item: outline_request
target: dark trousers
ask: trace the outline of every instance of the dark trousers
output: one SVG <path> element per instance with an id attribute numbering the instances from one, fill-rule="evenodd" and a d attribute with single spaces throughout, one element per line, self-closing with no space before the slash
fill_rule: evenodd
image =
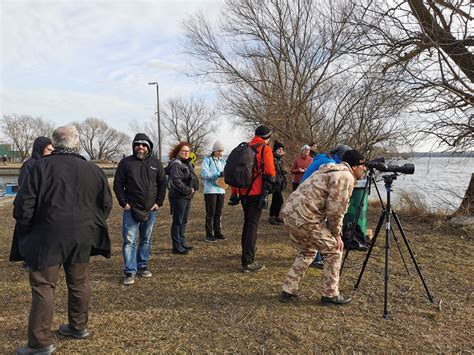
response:
<path id="1" fill-rule="evenodd" d="M 191 201 L 190 199 L 170 199 L 170 203 L 172 216 L 171 237 L 172 241 L 173 249 L 180 251 L 184 251 L 185 250 L 184 246 L 186 245 L 185 240 L 185 234 L 188 217 L 190 211 Z"/>
<path id="2" fill-rule="evenodd" d="M 32 302 L 29 319 L 28 328 L 28 346 L 32 348 L 41 348 L 52 344 L 51 329 L 53 319 L 54 305 L 55 301 L 54 294 L 59 275 L 60 265 L 56 265 L 42 270 L 29 270 L 29 279 L 32 291 Z M 88 311 L 91 294 L 90 288 L 89 263 L 79 263 L 75 264 L 63 264 L 65 272 L 68 291 L 68 318 L 69 326 L 78 331 L 86 329 L 88 320 Z"/>
<path id="3" fill-rule="evenodd" d="M 205 205 L 206 213 L 206 236 L 213 236 L 213 232 L 218 236 L 221 232 L 221 219 L 222 211 L 224 203 L 224 194 L 204 194 Z"/>
<path id="4" fill-rule="evenodd" d="M 243 266 L 249 265 L 254 262 L 255 252 L 257 237 L 258 224 L 263 209 L 258 208 L 260 197 L 259 195 L 257 196 L 253 196 L 241 197 L 242 205 L 244 213 L 244 224 L 242 234 L 242 257 L 241 261 Z"/>
<path id="5" fill-rule="evenodd" d="M 292 182 L 292 188 L 294 192 L 298 187 L 300 183 Z"/>
<path id="6" fill-rule="evenodd" d="M 272 192 L 272 202 L 270 208 L 270 217 L 279 217 L 279 215 L 283 202 L 283 197 L 282 192 L 281 190 L 277 190 Z"/>

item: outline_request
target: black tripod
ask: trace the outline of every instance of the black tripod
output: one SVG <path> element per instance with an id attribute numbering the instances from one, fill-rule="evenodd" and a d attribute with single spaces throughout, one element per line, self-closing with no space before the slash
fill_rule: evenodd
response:
<path id="1" fill-rule="evenodd" d="M 396 212 L 391 209 L 391 200 L 390 200 L 392 188 L 392 183 L 398 176 L 397 172 L 392 174 L 383 176 L 384 181 L 387 194 L 387 199 L 386 206 L 383 210 L 376 228 L 375 233 L 365 259 L 357 281 L 354 287 L 355 290 L 357 290 L 376 241 L 384 220 L 385 220 L 386 241 L 385 246 L 385 261 L 384 284 L 384 312 L 383 317 L 388 320 L 388 311 L 387 307 L 388 303 L 388 290 L 389 268 L 389 257 L 391 228 L 391 220 L 392 214 L 404 241 L 406 247 L 409 253 L 423 285 L 430 302 L 435 303 L 429 291 L 408 240 Z"/>
<path id="2" fill-rule="evenodd" d="M 379 201 L 382 207 L 382 210 L 385 210 L 384 202 L 383 201 L 379 190 L 375 180 L 375 172 L 373 168 L 370 168 L 367 174 L 366 183 L 359 205 L 357 208 L 354 223 L 352 224 L 351 233 L 350 235 L 352 236 L 343 259 L 340 270 L 340 274 L 341 276 L 345 263 L 345 262 L 351 249 L 350 246 L 352 242 L 355 237 L 355 231 L 357 222 L 358 223 L 366 196 L 371 194 L 371 185 L 375 187 Z M 407 271 L 407 274 L 410 274 L 404 257 L 402 253 L 395 233 L 392 227 L 391 232 L 393 236 L 406 271 Z"/>

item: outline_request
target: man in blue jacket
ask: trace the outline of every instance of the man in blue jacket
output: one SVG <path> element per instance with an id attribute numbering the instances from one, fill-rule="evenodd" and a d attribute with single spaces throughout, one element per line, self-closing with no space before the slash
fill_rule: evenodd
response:
<path id="1" fill-rule="evenodd" d="M 320 168 L 320 166 L 331 163 L 335 163 L 338 164 L 342 162 L 342 158 L 345 152 L 353 149 L 346 145 L 342 144 L 338 144 L 328 152 L 323 153 L 315 156 L 312 163 L 308 167 L 301 180 L 301 184 L 312 174 Z M 321 255 L 318 250 L 318 252 L 310 267 L 319 268 L 323 268 L 324 264 Z"/>

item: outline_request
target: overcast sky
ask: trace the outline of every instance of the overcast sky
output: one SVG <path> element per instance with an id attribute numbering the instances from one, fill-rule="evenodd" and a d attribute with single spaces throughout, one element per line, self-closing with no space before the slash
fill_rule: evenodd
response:
<path id="1" fill-rule="evenodd" d="M 59 125 L 89 117 L 97 117 L 104 120 L 110 125 L 131 135 L 128 124 L 132 120 L 150 119 L 156 110 L 156 89 L 147 83 L 157 81 L 160 85 L 160 98 L 163 104 L 169 97 L 196 95 L 213 99 L 214 95 L 209 84 L 195 82 L 181 73 L 190 59 L 182 54 L 182 22 L 189 14 L 201 10 L 211 18 L 218 16 L 221 1 L 138 1 L 98 0 L 94 1 L 58 0 L 11 1 L 0 0 L 1 14 L 1 114 L 16 113 L 42 117 Z M 244 138 L 223 121 L 227 118 L 221 117 L 220 131 L 215 138 L 222 138 L 231 149 Z"/>

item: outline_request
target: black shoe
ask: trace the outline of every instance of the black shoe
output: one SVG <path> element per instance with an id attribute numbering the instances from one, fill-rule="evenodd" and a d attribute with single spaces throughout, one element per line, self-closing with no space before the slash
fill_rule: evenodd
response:
<path id="1" fill-rule="evenodd" d="M 190 252 L 186 249 L 181 250 L 177 249 L 174 249 L 173 247 L 172 252 L 174 254 L 185 255 L 189 253 Z"/>
<path id="2" fill-rule="evenodd" d="M 17 348 L 15 354 L 23 355 L 24 354 L 40 354 L 47 355 L 52 354 L 55 350 L 56 349 L 53 344 L 40 348 L 32 348 L 26 345 L 21 347 Z"/>
<path id="3" fill-rule="evenodd" d="M 313 261 L 310 265 L 311 268 L 323 269 L 324 267 L 324 263 L 321 259 L 320 261 Z"/>
<path id="4" fill-rule="evenodd" d="M 227 239 L 222 233 L 218 232 L 216 232 L 214 236 L 214 239 L 225 240 Z"/>
<path id="5" fill-rule="evenodd" d="M 72 329 L 69 325 L 63 324 L 59 326 L 59 333 L 60 333 L 65 336 L 69 337 L 73 337 L 78 339 L 82 339 L 88 337 L 89 333 L 87 329 L 82 330 L 80 331 Z"/>
<path id="6" fill-rule="evenodd" d="M 255 272 L 259 272 L 265 269 L 265 265 L 261 264 L 258 263 L 258 262 L 254 262 L 252 263 L 242 267 L 242 272 L 246 273 Z"/>
<path id="7" fill-rule="evenodd" d="M 321 299 L 321 303 L 324 305 L 342 305 L 349 304 L 352 300 L 352 298 L 350 297 L 346 297 L 340 294 L 338 296 L 332 297 L 328 297 L 322 296 Z"/>
<path id="8" fill-rule="evenodd" d="M 294 302 L 298 300 L 298 296 L 296 295 L 294 295 L 284 291 L 282 291 L 279 297 L 279 301 L 283 302 L 284 303 Z"/>
<path id="9" fill-rule="evenodd" d="M 217 242 L 218 240 L 211 235 L 210 236 L 206 236 L 205 241 L 208 242 Z"/>
<path id="10" fill-rule="evenodd" d="M 193 246 L 187 245 L 183 245 L 183 248 L 189 251 L 193 250 Z"/>
<path id="11" fill-rule="evenodd" d="M 284 224 L 284 220 L 280 217 L 275 217 L 275 219 L 279 224 L 283 225 Z"/>

